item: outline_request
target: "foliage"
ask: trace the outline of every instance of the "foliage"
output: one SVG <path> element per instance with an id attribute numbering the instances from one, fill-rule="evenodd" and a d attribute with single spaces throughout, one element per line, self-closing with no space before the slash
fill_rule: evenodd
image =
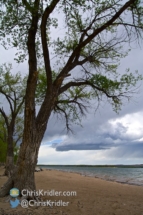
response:
<path id="1" fill-rule="evenodd" d="M 3 100 L 5 108 L 4 106 L 3 108 L 1 103 L 0 112 L 0 116 L 1 136 L 1 153 L 3 154 L 3 158 L 5 161 L 5 157 L 8 156 L 8 153 L 11 153 L 12 148 L 17 151 L 17 145 L 22 139 L 24 123 L 23 116 L 22 117 L 24 105 L 24 101 L 26 86 L 26 77 L 22 78 L 20 73 L 12 74 L 11 72 L 12 68 L 12 64 L 4 64 L 0 66 L 0 92 L 1 100 Z M 14 153 L 14 159 L 16 159 L 18 153 Z"/>
<path id="2" fill-rule="evenodd" d="M 17 106 L 19 106 L 19 105 L 23 99 L 25 94 L 26 82 L 27 78 L 26 75 L 23 79 L 20 73 L 12 74 L 11 72 L 12 68 L 12 64 L 4 64 L 0 66 L 0 90 L 1 98 L 4 98 L 4 96 L 9 104 L 11 112 L 17 111 L 16 110 Z M 18 108 L 17 112 L 21 111 L 19 109 L 21 108 Z"/>
<path id="3" fill-rule="evenodd" d="M 125 74 L 121 75 L 121 77 L 116 76 L 116 79 L 113 80 L 104 75 L 100 74 L 91 74 L 87 81 L 81 81 L 76 83 L 77 86 L 72 86 L 65 92 L 60 94 L 57 99 L 56 104 L 53 112 L 59 116 L 63 115 L 66 120 L 66 128 L 70 131 L 70 122 L 78 123 L 78 125 L 81 121 L 82 116 L 86 114 L 90 105 L 90 100 L 95 99 L 100 102 L 104 96 L 104 94 L 108 98 L 112 105 L 114 111 L 118 112 L 120 110 L 122 103 L 122 98 L 127 98 L 129 101 L 131 94 L 135 93 L 135 88 L 133 92 L 133 87 L 135 87 L 139 80 L 143 80 L 142 75 L 139 75 L 137 70 L 135 75 L 131 74 L 129 68 Z M 38 84 L 36 90 L 36 103 L 40 105 L 43 101 L 45 97 L 47 87 L 46 76 L 44 68 L 39 68 Z M 130 97 L 129 95 L 130 92 Z M 72 85 L 72 81 L 71 84 Z"/>
<path id="4" fill-rule="evenodd" d="M 35 71 L 31 69 L 31 65 L 37 68 L 37 63 L 44 62 L 43 74 L 39 68 L 39 78 L 37 88 L 33 86 L 31 92 L 35 101 L 41 105 L 38 116 L 39 118 L 50 97 L 53 103 L 52 109 L 55 113 L 62 114 L 66 119 L 67 128 L 69 128 L 69 121 L 75 121 L 80 119 L 90 105 L 90 99 L 96 99 L 99 103 L 106 98 L 112 104 L 113 110 L 118 111 L 121 107 L 124 98 L 129 99 L 134 92 L 133 88 L 142 77 L 138 74 L 130 73 L 126 71 L 123 75 L 118 73 L 118 67 L 121 59 L 127 56 L 130 49 L 125 47 L 127 43 L 132 44 L 136 39 L 139 43 L 142 38 L 143 24 L 143 11 L 142 2 L 138 0 L 121 1 L 113 0 L 106 1 L 102 0 L 91 0 L 87 1 L 83 0 L 50 0 L 46 1 L 32 0 L 24 0 L 16 1 L 12 0 L 1 2 L 1 28 L 0 32 L 1 44 L 6 48 L 13 46 L 21 51 L 17 55 L 17 61 L 21 62 L 29 55 L 29 80 L 32 80 L 32 76 Z M 53 33 L 51 31 L 60 33 Z"/>
<path id="5" fill-rule="evenodd" d="M 24 98 L 25 94 L 26 86 L 26 81 L 27 77 L 25 76 L 23 79 L 20 73 L 13 74 L 11 73 L 12 67 L 12 65 L 10 64 L 4 64 L 0 66 L 0 91 L 1 99 L 3 99 L 3 102 L 7 102 L 9 107 L 9 111 L 4 110 L 1 103 L 0 112 L 5 120 L 7 126 L 10 124 L 12 117 L 15 119 L 17 115 L 21 113 L 23 109 Z M 10 116 L 9 114 L 10 112 Z"/>

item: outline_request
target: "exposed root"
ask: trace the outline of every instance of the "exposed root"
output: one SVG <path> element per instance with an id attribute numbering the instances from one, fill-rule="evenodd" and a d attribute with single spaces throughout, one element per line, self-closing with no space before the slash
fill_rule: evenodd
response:
<path id="1" fill-rule="evenodd" d="M 10 189 L 13 187 L 13 182 L 11 178 L 9 178 L 7 182 L 1 187 L 0 192 L 0 197 L 4 197 L 9 194 Z"/>

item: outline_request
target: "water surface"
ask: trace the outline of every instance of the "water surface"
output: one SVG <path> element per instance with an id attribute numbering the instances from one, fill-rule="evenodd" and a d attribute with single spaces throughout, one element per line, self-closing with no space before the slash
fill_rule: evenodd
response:
<path id="1" fill-rule="evenodd" d="M 79 174 L 88 176 L 93 177 L 101 178 L 101 179 L 113 181 L 135 185 L 143 186 L 143 168 L 134 168 L 130 167 L 130 168 L 122 166 L 123 167 L 104 167 L 86 166 L 80 166 L 58 165 L 39 165 L 40 167 L 48 169 L 52 169 L 70 172 L 80 173 Z"/>

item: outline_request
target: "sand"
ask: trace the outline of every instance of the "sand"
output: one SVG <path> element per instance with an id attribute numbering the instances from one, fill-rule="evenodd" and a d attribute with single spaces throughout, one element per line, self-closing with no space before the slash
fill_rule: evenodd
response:
<path id="1" fill-rule="evenodd" d="M 7 198 L 0 198 L 0 215 L 41 215 L 50 215 L 54 214 L 59 215 L 143 215 L 143 187 L 117 183 L 115 182 L 105 181 L 101 179 L 89 177 L 81 176 L 80 174 L 64 172 L 52 170 L 45 170 L 40 172 L 36 172 L 35 175 L 37 189 L 35 190 L 51 191 L 51 195 L 58 191 L 64 192 L 65 191 L 76 191 L 77 196 L 42 196 L 43 201 L 51 201 L 56 202 L 62 201 L 58 204 L 63 204 L 63 202 L 69 202 L 67 206 L 57 206 L 53 205 L 53 207 L 49 206 L 32 206 L 25 209 L 20 206 L 12 209 L 9 202 L 5 202 Z M 7 178 L 3 176 L 0 176 L 0 185 L 1 187 Z M 2 174 L 4 169 L 0 166 L 0 175 Z"/>

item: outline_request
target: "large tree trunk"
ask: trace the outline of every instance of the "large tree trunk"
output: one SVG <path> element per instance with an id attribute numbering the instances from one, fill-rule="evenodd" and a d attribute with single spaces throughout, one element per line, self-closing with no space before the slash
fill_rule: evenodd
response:
<path id="1" fill-rule="evenodd" d="M 29 28 L 27 45 L 29 58 L 29 76 L 28 76 L 26 92 L 25 99 L 24 125 L 23 138 L 16 166 L 11 176 L 8 180 L 6 184 L 1 188 L 0 193 L 0 197 L 7 195 L 12 187 L 18 188 L 20 191 L 24 189 L 32 190 L 36 189 L 34 176 L 35 168 L 37 163 L 38 153 L 42 139 L 46 130 L 48 121 L 51 113 L 54 107 L 57 92 L 50 86 L 53 84 L 49 84 L 50 88 L 47 92 L 44 101 L 41 106 L 39 113 L 36 118 L 35 103 L 35 94 L 37 82 L 37 78 L 38 74 L 37 67 L 36 46 L 35 41 L 38 25 L 39 15 L 38 11 L 40 0 L 35 0 L 34 5 L 35 9 L 31 12 L 32 16 L 31 27 Z M 58 1 L 55 1 L 49 9 L 48 7 L 46 12 L 50 13 L 56 5 Z M 46 24 L 47 18 L 45 21 L 45 26 Z M 46 27 L 45 30 L 46 32 Z"/>
<path id="2" fill-rule="evenodd" d="M 25 134 L 27 133 L 31 134 L 32 131 L 31 139 L 29 142 L 29 139 L 23 139 L 23 141 L 20 147 L 20 150 L 16 166 L 11 176 L 6 183 L 0 190 L 0 197 L 2 197 L 9 194 L 9 191 L 13 186 L 21 191 L 24 189 L 26 189 L 30 191 L 32 191 L 36 190 L 34 174 L 35 170 L 35 167 L 37 163 L 38 154 L 41 142 L 46 129 L 48 120 L 50 115 L 50 111 L 48 115 L 46 112 L 47 118 L 47 119 L 44 124 L 39 131 L 36 129 L 31 128 L 33 127 L 26 127 L 25 130 Z M 39 127 L 40 126 L 36 127 L 39 128 Z"/>
<path id="3" fill-rule="evenodd" d="M 37 33 L 39 14 L 38 16 L 39 1 L 38 0 L 34 2 L 36 10 L 34 12 L 33 10 L 31 25 L 28 32 L 28 37 L 27 44 L 29 59 L 28 64 L 29 62 L 29 76 L 28 76 L 26 92 L 25 99 L 24 125 L 23 139 L 20 148 L 20 150 L 16 166 L 11 176 L 8 180 L 6 184 L 2 187 L 0 191 L 0 195 L 1 197 L 6 195 L 9 193 L 9 189 L 13 187 L 14 187 L 18 188 L 21 192 L 22 189 L 29 189 L 34 190 L 35 188 L 34 172 L 37 161 L 38 152 L 43 135 L 41 132 L 36 129 L 36 123 L 35 100 L 35 93 L 37 82 L 37 75 L 38 77 L 37 68 L 36 48 L 35 41 L 36 33 Z M 45 132 L 46 127 L 41 130 Z M 40 133 L 42 135 L 37 135 Z M 47 116 L 47 120 L 48 122 L 48 118 Z"/>

